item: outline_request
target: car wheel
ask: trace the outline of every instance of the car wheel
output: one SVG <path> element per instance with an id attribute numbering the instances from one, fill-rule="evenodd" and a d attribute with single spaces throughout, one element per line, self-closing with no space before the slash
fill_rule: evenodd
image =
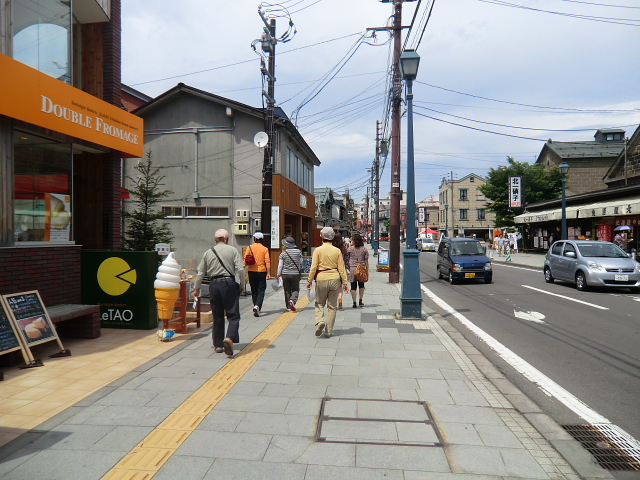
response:
<path id="1" fill-rule="evenodd" d="M 545 268 L 544 273 L 545 281 L 548 283 L 552 283 L 554 282 L 554 278 L 551 272 L 549 267 Z"/>
<path id="2" fill-rule="evenodd" d="M 587 291 L 588 287 L 585 276 L 582 272 L 578 272 L 575 277 L 576 283 L 576 288 L 580 291 Z"/>
<path id="3" fill-rule="evenodd" d="M 442 273 L 441 272 L 439 267 L 437 267 L 437 273 L 438 279 L 442 279 L 444 277 Z"/>
<path id="4" fill-rule="evenodd" d="M 448 280 L 450 284 L 454 284 L 455 282 L 455 280 L 453 276 L 453 272 L 451 269 L 449 272 Z"/>
<path id="5" fill-rule="evenodd" d="M 492 282 L 492 276 L 488 276 L 484 278 L 484 280 L 485 284 L 491 284 Z"/>

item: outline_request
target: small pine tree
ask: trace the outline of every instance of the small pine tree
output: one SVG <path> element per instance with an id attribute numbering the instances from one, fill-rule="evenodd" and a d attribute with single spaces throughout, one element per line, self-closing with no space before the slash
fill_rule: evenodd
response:
<path id="1" fill-rule="evenodd" d="M 169 190 L 158 190 L 163 185 L 162 181 L 165 177 L 159 174 L 159 168 L 152 167 L 152 155 L 149 151 L 145 161 L 139 162 L 136 168 L 140 175 L 136 178 L 130 176 L 126 177 L 132 182 L 133 187 L 128 190 L 133 197 L 136 208 L 130 212 L 124 211 L 123 215 L 128 221 L 128 227 L 125 233 L 124 243 L 126 249 L 136 251 L 149 251 L 154 249 L 156 243 L 172 243 L 172 233 L 167 222 L 159 223 L 159 220 L 166 218 L 169 214 L 153 209 L 159 202 L 173 193 Z"/>

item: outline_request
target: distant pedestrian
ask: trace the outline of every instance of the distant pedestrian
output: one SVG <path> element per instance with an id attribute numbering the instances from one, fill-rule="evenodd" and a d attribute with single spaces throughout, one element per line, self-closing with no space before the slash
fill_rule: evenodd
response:
<path id="1" fill-rule="evenodd" d="M 341 234 L 338 231 L 335 235 L 332 241 L 332 245 L 339 249 L 342 253 L 344 262 L 346 268 L 348 268 L 347 257 L 347 251 L 348 247 L 345 243 Z M 338 296 L 338 309 L 343 309 L 343 292 L 340 288 Z"/>
<path id="2" fill-rule="evenodd" d="M 267 282 L 270 278 L 270 253 L 268 248 L 263 245 L 264 235 L 260 232 L 256 232 L 253 237 L 255 242 L 245 250 L 244 262 L 248 267 L 248 273 L 253 305 L 253 313 L 255 317 L 258 317 L 262 307 L 266 290 Z M 252 256 L 254 260 L 250 260 Z"/>
<path id="3" fill-rule="evenodd" d="M 499 257 L 503 255 L 504 251 L 505 240 L 503 236 L 499 236 L 498 241 L 498 255 Z"/>
<path id="4" fill-rule="evenodd" d="M 282 279 L 285 301 L 285 305 L 288 310 L 295 312 L 299 295 L 302 260 L 302 252 L 297 248 L 294 238 L 287 237 L 282 240 L 283 249 L 280 255 L 277 273 L 278 280 Z"/>
<path id="5" fill-rule="evenodd" d="M 307 286 L 309 290 L 315 278 L 316 299 L 315 304 L 315 324 L 316 328 L 315 335 L 320 336 L 324 329 L 327 337 L 332 337 L 336 314 L 338 292 L 342 285 L 343 291 L 348 292 L 348 278 L 343 259 L 342 252 L 331 244 L 335 234 L 332 227 L 324 227 L 320 233 L 323 241 L 322 245 L 314 250 Z M 325 304 L 327 304 L 327 317 L 325 323 Z"/>
<path id="6" fill-rule="evenodd" d="M 229 237 L 227 230 L 219 229 L 214 234 L 215 246 L 205 252 L 198 268 L 198 272 L 194 286 L 195 294 L 199 298 L 202 281 L 205 274 L 209 277 L 210 281 L 209 285 L 210 301 L 213 318 L 212 338 L 216 353 L 224 352 L 229 356 L 233 356 L 233 344 L 239 342 L 239 323 L 240 319 L 239 302 L 239 295 L 244 293 L 244 269 L 241 255 L 236 248 L 228 245 Z M 224 334 L 225 325 L 225 313 L 228 323 L 226 338 Z"/>
<path id="7" fill-rule="evenodd" d="M 359 306 L 364 306 L 363 299 L 365 291 L 365 282 L 359 281 L 354 274 L 359 263 L 364 265 L 367 271 L 369 270 L 369 254 L 367 249 L 364 245 L 363 241 L 360 235 L 357 234 L 353 236 L 353 245 L 347 249 L 347 254 L 348 262 L 347 266 L 349 271 L 349 280 L 351 284 L 351 292 L 353 303 L 353 308 L 357 307 L 356 301 L 357 299 L 357 289 L 359 289 Z"/>

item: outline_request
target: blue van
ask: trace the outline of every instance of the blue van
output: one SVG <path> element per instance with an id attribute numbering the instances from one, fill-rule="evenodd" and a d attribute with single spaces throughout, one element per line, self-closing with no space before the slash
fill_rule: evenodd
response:
<path id="1" fill-rule="evenodd" d="M 487 257 L 484 249 L 480 242 L 474 238 L 452 238 L 444 237 L 440 242 L 437 255 L 437 272 L 439 280 L 446 276 L 451 284 L 459 280 L 474 279 L 484 279 L 484 282 L 488 284 L 492 282 L 492 267 L 491 260 Z"/>

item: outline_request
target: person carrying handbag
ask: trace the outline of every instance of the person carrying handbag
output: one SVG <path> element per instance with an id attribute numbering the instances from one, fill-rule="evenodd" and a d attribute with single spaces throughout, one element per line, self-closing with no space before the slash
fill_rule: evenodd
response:
<path id="1" fill-rule="evenodd" d="M 255 242 L 245 250 L 244 262 L 248 267 L 248 274 L 253 304 L 253 315 L 258 318 L 262 307 L 266 290 L 267 282 L 270 278 L 270 253 L 268 248 L 262 244 L 264 236 L 261 232 L 256 232 L 253 237 Z"/>
<path id="2" fill-rule="evenodd" d="M 277 279 L 282 278 L 282 284 L 284 288 L 285 306 L 288 310 L 295 312 L 299 295 L 302 260 L 302 252 L 297 248 L 294 238 L 287 237 L 282 240 L 283 250 L 280 255 L 277 272 Z"/>
<path id="3" fill-rule="evenodd" d="M 357 308 L 357 289 L 359 289 L 359 306 L 364 306 L 363 299 L 365 291 L 365 284 L 368 280 L 369 262 L 369 254 L 367 249 L 364 245 L 362 238 L 359 234 L 355 234 L 352 238 L 353 245 L 348 248 L 348 260 L 349 280 L 351 284 L 351 292 L 353 303 L 353 308 Z"/>

